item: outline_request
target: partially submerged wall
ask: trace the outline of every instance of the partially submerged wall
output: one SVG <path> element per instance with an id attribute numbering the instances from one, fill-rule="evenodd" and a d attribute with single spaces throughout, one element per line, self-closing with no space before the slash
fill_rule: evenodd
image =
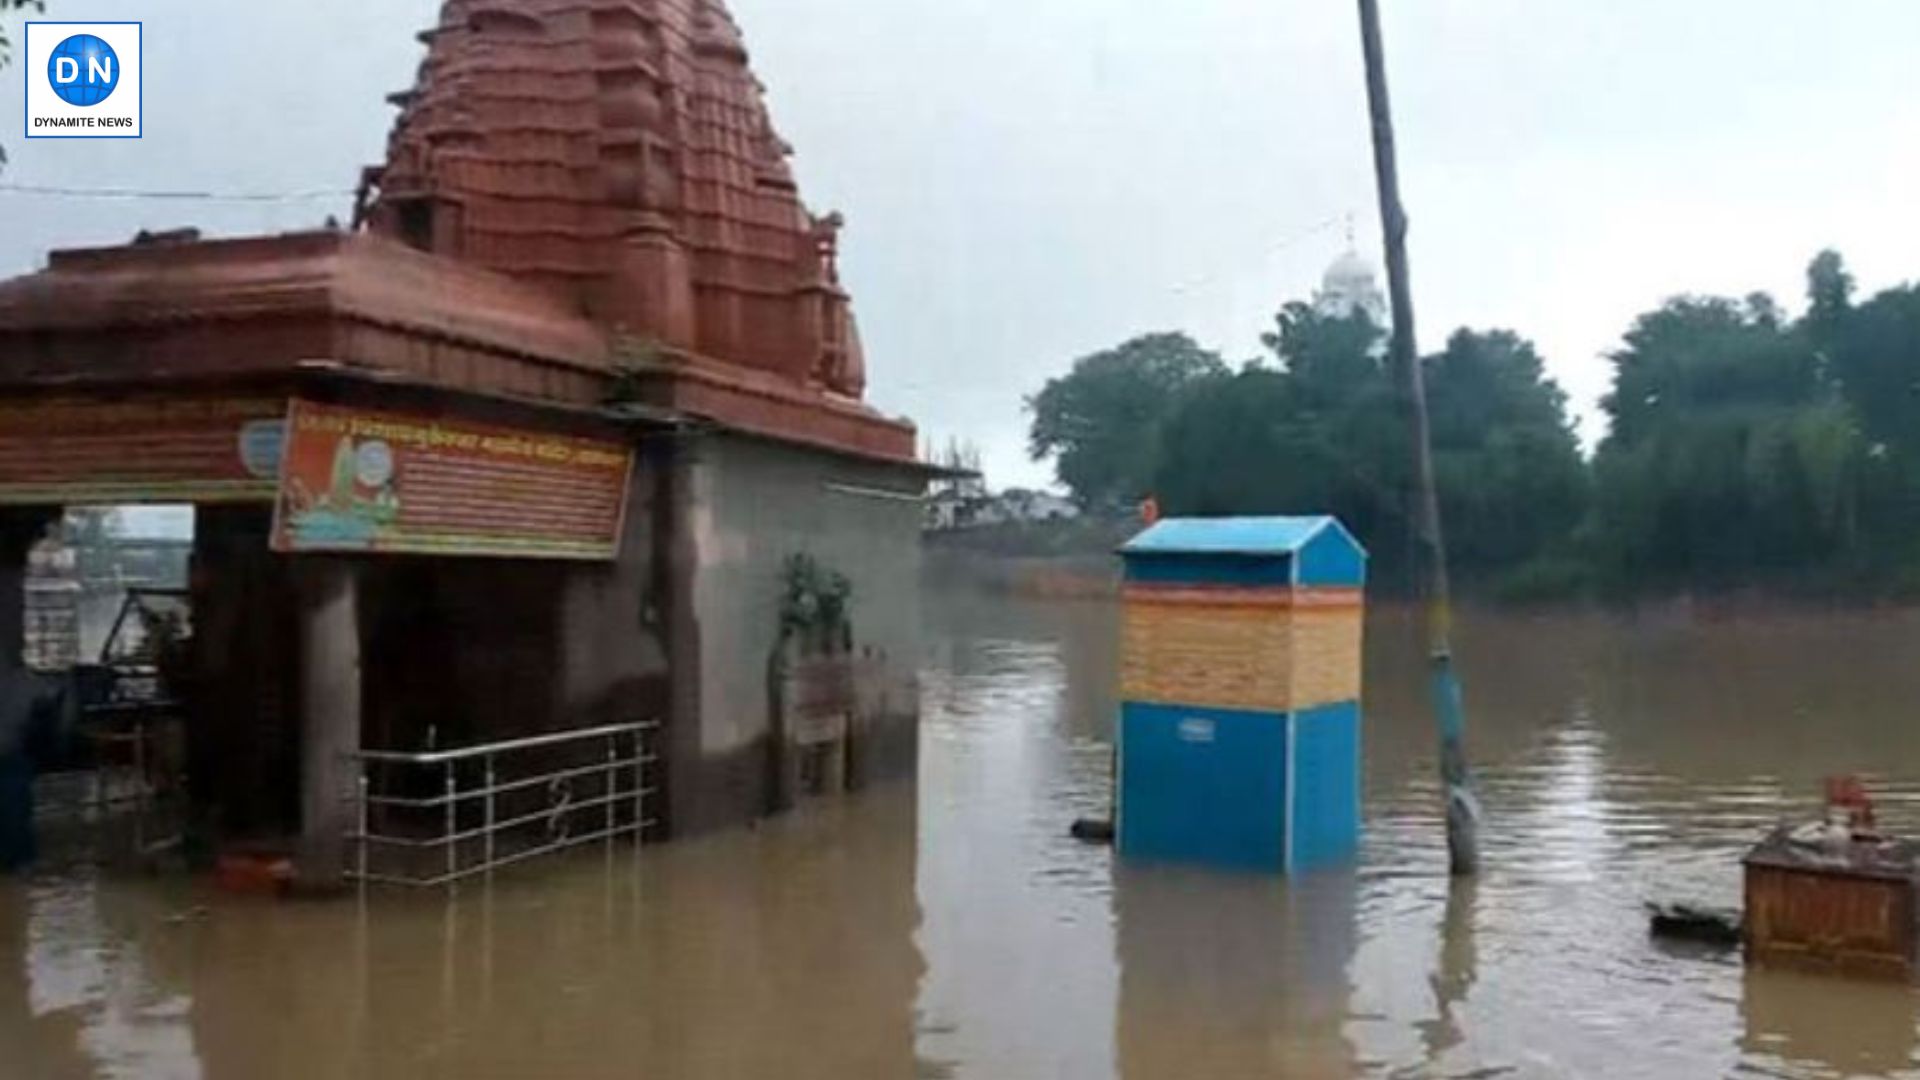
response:
<path id="1" fill-rule="evenodd" d="M 679 835 L 760 817 L 775 804 L 770 742 L 786 563 L 796 555 L 810 556 L 824 570 L 845 575 L 851 583 L 852 653 L 856 670 L 857 722 L 848 771 L 855 784 L 911 774 L 917 759 L 918 586 L 922 480 L 918 470 L 716 433 L 686 440 L 677 447 L 670 473 L 672 632 L 673 722 L 668 738 L 671 824 Z"/>
<path id="2" fill-rule="evenodd" d="M 655 576 L 654 488 L 660 471 L 643 461 L 635 470 L 628 496 L 629 511 L 618 561 L 600 562 L 402 557 L 363 560 L 362 631 L 367 668 L 367 744 L 377 749 L 420 750 L 431 744 L 441 748 L 504 740 L 559 730 L 665 719 L 666 673 Z"/>
<path id="3" fill-rule="evenodd" d="M 411 751 L 472 745 L 573 728 L 666 719 L 667 673 L 656 578 L 654 492 L 660 471 L 636 468 L 628 498 L 632 513 L 618 560 L 606 563 L 401 556 L 339 559 L 279 556 L 267 548 L 269 512 L 264 506 L 199 510 L 193 576 L 198 666 L 189 693 L 192 711 L 191 787 L 203 824 L 223 840 L 285 837 L 304 825 L 309 840 L 334 838 L 343 824 L 317 812 L 350 791 L 351 777 L 316 768 L 315 746 L 330 763 L 352 748 Z M 340 569 L 352 602 L 339 619 L 314 623 L 303 637 L 304 586 L 328 565 Z M 342 667 L 352 680 L 322 697 L 313 694 L 329 667 Z"/>
<path id="4" fill-rule="evenodd" d="M 407 751 L 465 746 L 557 730 L 648 720 L 664 720 L 665 828 L 681 835 L 744 823 L 779 809 L 792 790 L 792 759 L 778 757 L 794 738 L 791 674 L 829 651 L 843 661 L 847 715 L 830 784 L 862 785 L 912 774 L 917 759 L 920 472 L 915 468 L 734 435 L 710 433 L 649 442 L 635 472 L 620 557 L 611 563 L 398 557 L 326 560 L 348 575 L 351 619 L 303 629 L 303 562 L 268 550 L 266 507 L 200 510 L 193 571 L 198 661 L 188 693 L 196 720 L 189 771 L 203 826 L 226 840 L 339 831 L 314 810 L 351 778 L 314 776 L 301 760 L 317 746 Z M 789 635 L 782 625 L 790 562 L 798 555 L 847 580 L 851 590 L 844 635 Z M 312 695 L 316 647 L 350 646 L 357 708 L 337 732 Z"/>

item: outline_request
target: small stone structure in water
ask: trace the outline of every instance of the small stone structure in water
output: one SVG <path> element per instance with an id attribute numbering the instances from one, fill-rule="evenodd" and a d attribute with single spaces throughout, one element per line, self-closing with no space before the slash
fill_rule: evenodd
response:
<path id="1" fill-rule="evenodd" d="M 1871 803 L 1857 779 L 1839 777 L 1828 781 L 1828 820 L 1796 828 L 1777 827 L 1744 858 L 1744 934 L 1750 958 L 1761 963 L 1782 963 L 1871 977 L 1910 979 L 1920 976 L 1920 843 L 1884 835 L 1875 827 Z"/>

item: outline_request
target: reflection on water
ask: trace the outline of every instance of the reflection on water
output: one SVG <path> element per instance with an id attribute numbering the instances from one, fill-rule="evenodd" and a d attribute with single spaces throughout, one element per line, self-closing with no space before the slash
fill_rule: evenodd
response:
<path id="1" fill-rule="evenodd" d="M 463 893 L 458 899 L 379 897 L 364 915 L 354 903 L 274 904 L 223 900 L 140 881 L 46 880 L 0 891 L 0 1077 L 366 1078 L 695 1076 L 830 1078 L 915 1075 L 913 1000 L 923 966 L 913 944 L 915 809 L 912 792 L 902 787 L 756 830 L 611 858 L 597 852 Z"/>
<path id="2" fill-rule="evenodd" d="M 741 832 L 608 859 L 599 853 L 441 900 L 377 897 L 363 917 L 356 905 L 268 905 L 212 899 L 190 885 L 104 878 L 56 867 L 31 882 L 0 884 L 0 1077 L 755 1077 L 1156 1078 L 1374 1075 L 1396 1077 L 1918 1076 L 1915 996 L 1907 988 L 1744 969 L 1736 958 L 1668 950 L 1647 939 L 1639 905 L 1650 897 L 1736 903 L 1740 850 L 1778 816 L 1808 813 L 1828 772 L 1867 772 L 1891 825 L 1920 833 L 1920 747 L 1908 715 L 1920 695 L 1920 616 L 1796 616 L 1713 624 L 1581 617 L 1470 619 L 1462 628 L 1476 756 L 1490 818 L 1481 881 L 1449 883 L 1416 627 L 1393 614 L 1376 618 L 1369 640 L 1367 838 L 1359 867 L 1291 883 L 1112 863 L 1108 852 L 1066 839 L 1065 824 L 1107 803 L 1115 637 L 1112 610 L 1100 603 L 1026 604 L 947 597 L 931 603 L 921 781 Z"/>
<path id="3" fill-rule="evenodd" d="M 1123 866 L 1115 876 L 1116 946 L 1121 965 L 1121 1005 L 1116 1020 L 1122 1077 L 1178 1077 L 1347 1076 L 1355 1070 L 1355 1050 L 1341 1028 L 1351 1006 L 1348 973 L 1356 947 L 1355 877 L 1345 872 L 1326 873 L 1289 886 L 1251 875 L 1220 877 L 1194 871 Z"/>

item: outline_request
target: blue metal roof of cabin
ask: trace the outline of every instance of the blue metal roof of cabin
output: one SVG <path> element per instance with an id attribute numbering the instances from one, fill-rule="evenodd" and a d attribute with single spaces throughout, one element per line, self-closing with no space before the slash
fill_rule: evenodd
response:
<path id="1" fill-rule="evenodd" d="M 1326 530 L 1334 530 L 1357 550 L 1361 546 L 1334 517 L 1322 516 L 1198 518 L 1177 518 L 1162 520 L 1132 539 L 1119 550 L 1122 555 L 1187 554 L 1266 556 L 1280 557 L 1295 554 Z"/>

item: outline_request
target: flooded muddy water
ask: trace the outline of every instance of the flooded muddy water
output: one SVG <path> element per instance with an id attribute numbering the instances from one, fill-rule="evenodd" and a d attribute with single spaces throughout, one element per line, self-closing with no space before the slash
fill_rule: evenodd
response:
<path id="1" fill-rule="evenodd" d="M 1461 633 L 1475 753 L 1489 814 L 1485 875 L 1474 885 L 1448 884 L 1416 628 L 1391 614 L 1376 618 L 1369 640 L 1365 851 L 1357 869 L 1290 882 L 1127 865 L 1065 837 L 1073 817 L 1103 811 L 1109 794 L 1114 612 L 1101 602 L 1030 603 L 930 597 L 921 782 L 809 810 L 751 831 L 533 868 L 454 899 L 377 896 L 369 903 L 275 905 L 214 898 L 192 883 L 107 877 L 57 862 L 25 882 L 0 883 L 0 1076 L 255 1079 L 282 1077 L 1074 1078 L 1920 1076 L 1915 994 L 1906 988 L 1744 968 L 1737 959 L 1651 943 L 1640 907 L 1649 898 L 1737 903 L 1739 852 L 1778 817 L 1811 812 L 1826 774 L 1864 772 L 1892 826 L 1920 834 L 1920 615 L 1796 615 L 1722 622 L 1580 616 L 1469 618 Z"/>

